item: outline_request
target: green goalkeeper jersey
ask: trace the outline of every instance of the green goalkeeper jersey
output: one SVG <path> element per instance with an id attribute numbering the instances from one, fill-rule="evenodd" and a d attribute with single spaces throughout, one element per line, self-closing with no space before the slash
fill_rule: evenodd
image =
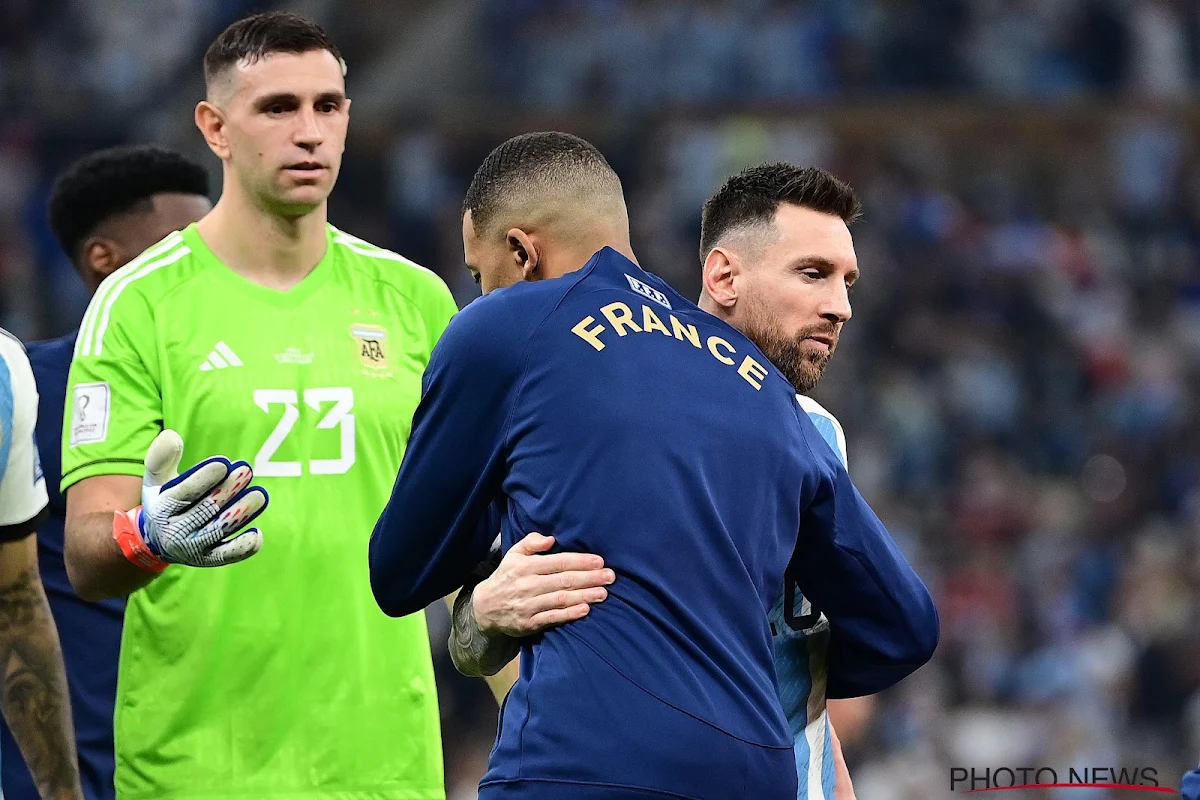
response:
<path id="1" fill-rule="evenodd" d="M 177 798 L 367 799 L 421 800 L 444 797 L 438 707 L 424 615 L 391 620 L 378 609 L 368 582 L 368 541 L 400 465 L 430 352 L 457 308 L 444 283 L 434 274 L 397 255 L 328 227 L 326 254 L 309 275 L 289 292 L 274 291 L 248 281 L 218 261 L 193 226 L 171 235 L 106 280 L 91 302 L 80 330 L 70 374 L 63 448 L 63 489 L 94 475 L 141 475 L 144 454 L 164 426 L 183 435 L 185 467 L 214 454 L 249 461 L 271 502 L 256 524 L 264 534 L 263 551 L 242 563 L 207 570 L 176 565 L 129 598 L 122 641 L 115 720 L 117 793 L 122 800 Z"/>

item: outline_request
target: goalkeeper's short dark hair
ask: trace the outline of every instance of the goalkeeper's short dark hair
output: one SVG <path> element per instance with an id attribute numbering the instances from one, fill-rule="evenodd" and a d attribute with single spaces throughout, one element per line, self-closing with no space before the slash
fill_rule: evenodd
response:
<path id="1" fill-rule="evenodd" d="M 571 193 L 581 202 L 598 196 L 622 198 L 622 188 L 619 178 L 601 152 L 594 145 L 581 138 L 564 132 L 534 132 L 512 137 L 494 149 L 485 159 L 474 175 L 464 199 L 463 213 L 471 212 L 473 226 L 478 233 L 491 224 L 500 210 L 511 200 L 530 200 L 542 188 L 556 193 Z"/>
<path id="2" fill-rule="evenodd" d="M 801 167 L 787 163 L 777 162 L 750 167 L 729 178 L 703 206 L 700 251 L 701 262 L 729 231 L 748 225 L 771 224 L 780 205 L 787 203 L 841 218 L 848 225 L 862 216 L 861 202 L 851 187 L 828 171 L 815 167 Z"/>
<path id="3" fill-rule="evenodd" d="M 74 162 L 55 180 L 49 200 L 49 223 L 63 250 L 74 261 L 78 258 L 80 246 L 103 222 L 117 215 L 134 210 L 151 211 L 151 196 L 162 193 L 171 193 L 209 196 L 209 178 L 205 169 L 178 152 L 151 146 L 123 146 L 96 151 Z"/>
<path id="4" fill-rule="evenodd" d="M 251 15 L 236 21 L 223 30 L 206 50 L 203 60 L 204 77 L 207 87 L 211 88 L 214 79 L 226 70 L 242 61 L 252 63 L 274 53 L 300 54 L 320 50 L 327 50 L 338 60 L 345 73 L 345 60 L 320 25 L 298 14 L 278 11 Z"/>

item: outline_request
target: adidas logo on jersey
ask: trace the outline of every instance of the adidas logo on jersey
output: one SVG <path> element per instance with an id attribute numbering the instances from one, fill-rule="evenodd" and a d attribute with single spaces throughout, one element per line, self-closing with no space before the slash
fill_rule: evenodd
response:
<path id="1" fill-rule="evenodd" d="M 244 364 L 233 351 L 222 341 L 218 341 L 215 345 L 213 350 L 201 364 L 199 368 L 202 371 L 210 371 L 214 369 L 223 369 L 229 367 L 240 367 Z"/>

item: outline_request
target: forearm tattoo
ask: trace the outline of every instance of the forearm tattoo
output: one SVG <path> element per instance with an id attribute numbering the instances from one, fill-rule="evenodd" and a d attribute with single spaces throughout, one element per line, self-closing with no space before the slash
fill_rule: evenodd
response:
<path id="1" fill-rule="evenodd" d="M 471 677 L 493 676 L 520 653 L 520 640 L 503 635 L 488 635 L 481 630 L 473 612 L 471 601 L 474 586 L 468 585 L 461 590 L 454 603 L 451 632 L 448 645 L 453 662 L 458 672 Z"/>
<path id="2" fill-rule="evenodd" d="M 4 686 L 0 701 L 5 718 L 43 797 L 70 790 L 78 784 L 77 766 L 68 692 L 61 650 L 48 605 L 35 567 L 29 567 L 14 582 L 0 587 L 0 661 L 4 668 Z"/>

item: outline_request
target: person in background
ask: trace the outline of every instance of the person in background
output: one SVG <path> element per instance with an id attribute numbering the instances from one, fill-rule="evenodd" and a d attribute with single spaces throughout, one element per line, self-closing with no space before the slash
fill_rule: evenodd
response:
<path id="1" fill-rule="evenodd" d="M 55 339 L 28 344 L 28 356 L 42 397 L 35 434 L 47 480 L 48 516 L 38 529 L 37 544 L 41 577 L 61 639 L 76 736 L 80 779 L 88 800 L 113 799 L 113 718 L 124 601 L 111 597 L 92 603 L 82 600 L 69 583 L 63 558 L 65 502 L 60 491 L 62 426 L 68 374 L 77 331 Z M 152 146 L 126 146 L 92 152 L 70 165 L 55 181 L 49 203 L 49 221 L 61 247 L 71 261 L 91 295 L 103 280 L 167 235 L 196 221 L 210 210 L 208 175 L 204 168 L 176 152 Z M 35 800 L 38 790 L 7 724 L 0 727 L 0 782 L 5 800 Z"/>

